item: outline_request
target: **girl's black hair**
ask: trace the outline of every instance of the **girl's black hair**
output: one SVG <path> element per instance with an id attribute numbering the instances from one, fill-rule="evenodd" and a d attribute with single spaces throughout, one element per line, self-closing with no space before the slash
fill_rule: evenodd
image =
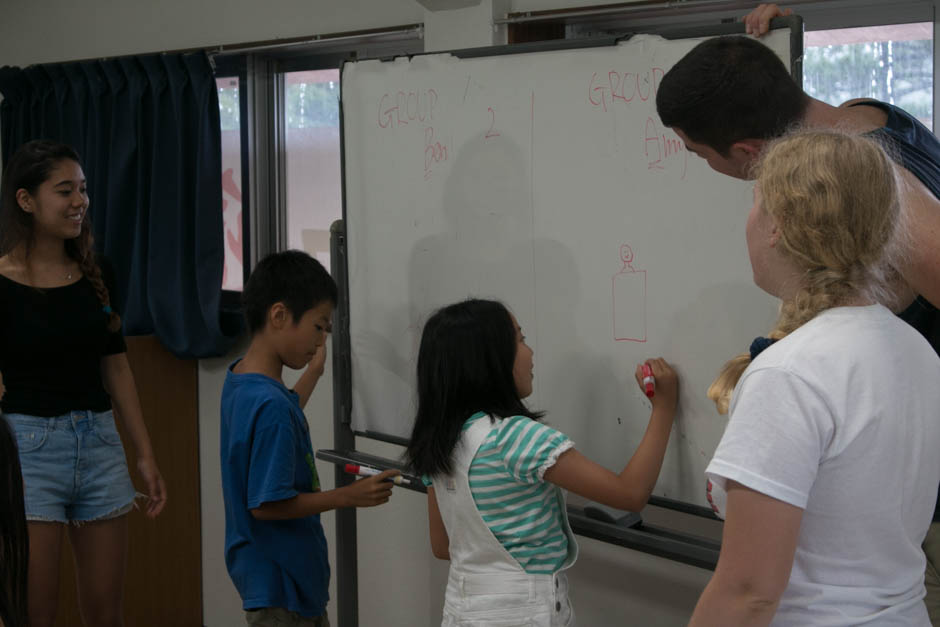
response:
<path id="1" fill-rule="evenodd" d="M 0 416 L 0 620 L 8 627 L 27 627 L 28 621 L 27 579 L 29 556 L 29 545 L 25 515 L 23 483 L 15 438 L 5 417 Z"/>
<path id="2" fill-rule="evenodd" d="M 424 325 L 417 363 L 418 408 L 410 443 L 404 455 L 413 469 L 419 475 L 449 474 L 452 470 L 452 454 L 460 436 L 463 424 L 474 413 L 482 411 L 496 417 L 522 415 L 538 421 L 543 413 L 530 411 L 519 396 L 513 374 L 517 343 L 516 330 L 509 312 L 503 304 L 496 301 L 471 299 L 440 308 Z"/>

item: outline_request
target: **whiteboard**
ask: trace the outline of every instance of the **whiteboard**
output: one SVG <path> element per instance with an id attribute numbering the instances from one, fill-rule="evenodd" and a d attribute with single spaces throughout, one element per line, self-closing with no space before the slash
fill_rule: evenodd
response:
<path id="1" fill-rule="evenodd" d="M 744 232 L 753 185 L 714 173 L 657 119 L 654 95 L 664 72 L 702 39 L 669 40 L 646 34 L 614 45 L 465 58 L 446 53 L 348 63 L 341 72 L 353 430 L 409 437 L 414 415 L 416 354 L 424 321 L 438 307 L 470 296 L 503 300 L 518 319 L 535 353 L 534 392 L 528 406 L 548 412 L 544 421 L 568 434 L 581 452 L 617 472 L 628 461 L 646 429 L 651 406 L 632 379 L 635 365 L 650 356 L 664 356 L 680 374 L 680 407 L 655 494 L 704 505 L 704 471 L 727 423 L 704 393 L 723 363 L 773 326 L 777 302 L 753 285 Z M 790 65 L 790 30 L 780 30 L 765 41 Z"/>

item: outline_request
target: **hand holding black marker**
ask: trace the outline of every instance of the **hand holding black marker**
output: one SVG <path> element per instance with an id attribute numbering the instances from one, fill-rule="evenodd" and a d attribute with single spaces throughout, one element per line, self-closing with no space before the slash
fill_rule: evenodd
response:
<path id="1" fill-rule="evenodd" d="M 349 463 L 345 464 L 345 471 L 348 473 L 366 477 L 377 475 L 385 471 L 366 466 Z M 410 480 L 407 479 L 399 474 L 399 475 L 390 476 L 386 480 L 394 483 L 397 485 L 410 485 Z"/>

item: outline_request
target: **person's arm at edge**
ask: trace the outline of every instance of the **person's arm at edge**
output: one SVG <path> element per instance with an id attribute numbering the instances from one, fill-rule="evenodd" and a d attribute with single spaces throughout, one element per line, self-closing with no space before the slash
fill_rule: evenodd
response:
<path id="1" fill-rule="evenodd" d="M 250 510 L 253 517 L 259 520 L 278 520 L 302 518 L 335 509 L 350 507 L 371 507 L 386 503 L 390 498 L 394 484 L 386 479 L 402 473 L 396 469 L 389 469 L 377 475 L 355 481 L 349 485 L 331 490 L 316 492 L 304 492 L 287 499 L 265 502 Z"/>
<path id="2" fill-rule="evenodd" d="M 166 503 L 167 497 L 165 484 L 156 462 L 148 432 L 143 417 L 140 403 L 132 372 L 125 352 L 102 356 L 100 363 L 102 382 L 111 399 L 114 412 L 122 422 L 135 450 L 138 469 L 147 486 L 148 502 L 145 514 L 151 518 L 156 517 L 163 509 Z"/>
<path id="3" fill-rule="evenodd" d="M 444 560 L 450 560 L 449 549 L 449 538 L 440 513 L 433 486 L 428 486 L 428 509 L 429 531 L 432 553 L 436 558 Z"/>
<path id="4" fill-rule="evenodd" d="M 630 460 L 619 475 L 592 461 L 575 449 L 570 449 L 561 454 L 554 465 L 545 471 L 544 479 L 570 491 L 597 502 L 624 510 L 639 511 L 646 505 L 660 472 L 676 410 L 678 394 L 677 374 L 661 359 L 649 360 L 656 380 L 656 391 L 652 400 L 652 413 L 644 436 Z M 638 385 L 642 386 L 642 371 L 639 365 L 635 374 Z"/>
<path id="5" fill-rule="evenodd" d="M 910 240 L 908 264 L 901 266 L 901 273 L 911 288 L 936 307 L 940 308 L 940 248 L 937 244 L 940 240 L 940 202 L 916 176 L 906 169 L 898 168 L 903 181 L 901 195 L 906 211 L 905 220 L 908 225 L 907 233 Z"/>
<path id="6" fill-rule="evenodd" d="M 727 481 L 727 509 L 719 558 L 714 574 L 699 599 L 690 622 L 690 627 L 700 627 L 733 625 L 747 627 L 769 625 L 776 611 L 781 597 L 788 583 L 798 539 L 803 510 L 797 507 L 750 489 L 732 481 Z"/>

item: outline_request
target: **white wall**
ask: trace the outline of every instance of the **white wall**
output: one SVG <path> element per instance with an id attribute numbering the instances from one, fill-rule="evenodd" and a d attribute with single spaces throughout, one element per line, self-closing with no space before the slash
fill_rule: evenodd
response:
<path id="1" fill-rule="evenodd" d="M 480 7 L 449 12 L 428 12 L 414 0 L 274 0 L 265 3 L 252 0 L 166 0 L 157 3 L 140 0 L 90 0 L 79 3 L 68 0 L 5 0 L 0 21 L 0 65 L 24 65 L 329 33 L 424 22 L 434 49 L 498 43 L 501 33 L 494 33 L 482 17 L 507 1 L 483 0 Z M 365 627 L 418 627 L 439 622 L 447 565 L 430 556 L 424 496 L 399 489 L 390 504 L 378 509 L 359 511 L 360 626 Z M 581 539 L 582 556 L 571 572 L 573 602 L 582 625 L 684 625 L 710 572 L 597 542 Z M 199 391 L 203 588 L 204 624 L 209 627 L 230 627 L 243 624 L 240 601 L 228 577 L 223 559 L 224 527 L 218 451 L 219 397 L 226 367 L 244 347 L 223 358 L 204 360 L 199 364 Z M 307 408 L 315 448 L 332 447 L 332 385 L 329 368 Z M 510 10 L 540 10 L 604 3 L 591 0 L 512 0 Z M 358 448 L 392 458 L 401 452 L 397 447 L 360 439 Z M 324 489 L 333 486 L 333 469 L 318 463 Z M 334 538 L 333 516 L 325 513 L 323 520 L 328 538 Z M 335 602 L 328 609 L 335 619 Z"/>
<path id="2" fill-rule="evenodd" d="M 418 23 L 423 21 L 423 8 L 412 0 L 230 0 L 87 0 L 81 3 L 70 0 L 3 0 L 0 4 L 0 65 L 17 65 L 215 46 L 234 43 L 262 41 Z"/>

